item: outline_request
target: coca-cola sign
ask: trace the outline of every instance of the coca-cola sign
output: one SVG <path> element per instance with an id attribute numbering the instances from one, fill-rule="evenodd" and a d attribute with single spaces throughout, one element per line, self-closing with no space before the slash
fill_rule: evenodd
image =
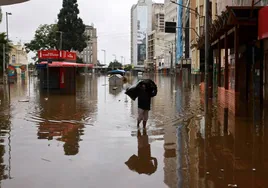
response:
<path id="1" fill-rule="evenodd" d="M 38 58 L 41 59 L 45 59 L 58 60 L 75 61 L 76 61 L 76 57 L 77 57 L 75 52 L 62 51 L 56 50 L 41 50 L 39 51 L 38 52 Z"/>
<path id="2" fill-rule="evenodd" d="M 52 50 L 41 50 L 43 51 L 38 51 L 38 55 L 39 59 L 59 59 L 60 56 L 58 51 Z"/>

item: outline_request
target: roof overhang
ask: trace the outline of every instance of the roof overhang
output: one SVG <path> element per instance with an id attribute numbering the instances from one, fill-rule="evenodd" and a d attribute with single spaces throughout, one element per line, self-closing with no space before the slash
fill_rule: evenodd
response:
<path id="1" fill-rule="evenodd" d="M 30 0 L 0 0 L 0 6 L 10 5 L 15 4 L 21 3 L 29 1 Z"/>
<path id="2" fill-rule="evenodd" d="M 82 67 L 80 68 L 85 67 L 92 68 L 95 66 L 92 64 L 84 64 L 80 63 L 64 62 L 59 62 L 53 61 L 53 62 L 48 64 L 49 67 Z M 37 65 L 47 65 L 47 62 L 41 62 Z"/>
<path id="3" fill-rule="evenodd" d="M 227 6 L 225 11 L 215 20 L 211 24 L 209 28 L 209 39 L 212 43 L 216 40 L 222 35 L 227 32 L 231 29 L 236 25 L 245 26 L 257 26 L 258 22 L 258 14 L 259 10 L 263 7 L 257 6 L 252 7 L 248 6 L 231 6 L 229 7 Z M 205 36 L 204 34 L 198 38 L 197 43 L 197 48 L 199 49 L 204 48 L 205 40 Z"/>

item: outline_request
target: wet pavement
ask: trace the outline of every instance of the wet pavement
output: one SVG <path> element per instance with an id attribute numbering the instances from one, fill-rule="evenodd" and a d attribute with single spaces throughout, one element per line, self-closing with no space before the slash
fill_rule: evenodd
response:
<path id="1" fill-rule="evenodd" d="M 113 89 L 108 83 L 108 77 L 94 75 L 93 76 L 79 77 L 76 96 L 64 96 L 41 93 L 38 87 L 38 78 L 31 78 L 30 87 L 27 81 L 20 81 L 16 84 L 11 86 L 11 104 L 8 103 L 6 89 L 0 86 L 0 122 L 1 128 L 0 137 L 0 173 L 1 187 L 22 187 L 33 188 L 62 187 L 66 188 L 77 187 L 128 187 L 217 188 L 226 187 L 261 188 L 268 187 L 268 144 L 267 129 L 268 121 L 264 113 L 264 120 L 260 118 L 235 118 L 228 113 L 228 109 L 214 108 L 209 116 L 203 117 L 202 106 L 198 84 L 192 84 L 186 75 L 173 77 L 162 75 L 147 75 L 158 84 L 158 95 L 153 99 L 147 131 L 136 129 L 137 103 L 130 100 L 124 93 L 124 88 Z M 129 77 L 130 83 L 136 82 L 137 77 Z M 25 99 L 29 96 L 29 103 Z"/>

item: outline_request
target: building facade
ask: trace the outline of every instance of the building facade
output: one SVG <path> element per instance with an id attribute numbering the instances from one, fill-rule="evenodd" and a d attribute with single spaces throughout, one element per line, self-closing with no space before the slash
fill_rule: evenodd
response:
<path id="1" fill-rule="evenodd" d="M 165 43 L 165 47 L 164 60 L 164 64 L 165 68 L 170 69 L 172 65 L 173 68 L 174 67 L 176 62 L 176 53 L 177 37 L 176 35 L 178 34 L 169 33 L 165 33 L 165 39 L 164 37 Z M 170 0 L 165 0 L 165 22 L 176 22 L 177 24 L 178 18 L 178 5 L 175 4 L 170 2 Z M 173 57 L 172 59 L 170 58 Z"/>
<path id="2" fill-rule="evenodd" d="M 148 33 L 153 30 L 152 29 L 152 0 L 139 0 L 137 4 L 133 5 L 131 9 L 131 60 L 132 66 L 133 64 L 135 68 L 144 68 L 146 62 L 148 58 L 148 52 L 147 48 L 148 44 Z"/>
<path id="3" fill-rule="evenodd" d="M 152 31 L 148 33 L 148 45 L 147 50 L 148 52 L 147 65 L 146 67 L 150 69 L 157 69 L 161 68 L 164 64 L 164 50 L 165 50 L 164 46 L 165 44 L 164 39 L 165 35 L 164 30 L 165 32 L 164 11 L 164 4 L 158 3 L 154 3 L 152 7 Z"/>
<path id="4" fill-rule="evenodd" d="M 18 44 L 12 44 L 11 43 L 12 47 L 10 54 L 10 58 L 9 63 L 11 65 L 27 65 L 28 63 L 28 58 L 27 53 L 24 47 L 21 43 L 16 43 Z"/>
<path id="5" fill-rule="evenodd" d="M 98 61 L 97 52 L 97 33 L 97 29 L 93 27 L 95 26 L 92 24 L 91 26 L 87 25 L 85 31 L 85 33 L 87 37 L 89 40 L 87 42 L 87 47 L 82 51 L 84 52 L 78 53 L 78 55 L 83 61 L 84 62 L 88 64 L 94 64 L 94 66 L 96 66 Z"/>

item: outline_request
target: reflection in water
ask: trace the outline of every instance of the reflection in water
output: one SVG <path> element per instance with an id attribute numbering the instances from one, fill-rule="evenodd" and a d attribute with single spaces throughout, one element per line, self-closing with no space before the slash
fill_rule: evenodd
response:
<path id="1" fill-rule="evenodd" d="M 0 86 L 0 124 L 1 128 L 0 147 L 0 179 L 3 187 L 86 187 L 90 176 L 90 186 L 95 187 L 128 187 L 132 185 L 139 187 L 204 188 L 218 188 L 238 185 L 243 188 L 268 187 L 267 175 L 268 171 L 268 127 L 267 109 L 262 114 L 258 105 L 254 105 L 253 118 L 235 118 L 229 111 L 228 107 L 218 108 L 206 117 L 202 115 L 199 89 L 198 85 L 191 85 L 188 74 L 177 75 L 173 77 L 154 74 L 144 76 L 154 80 L 158 86 L 158 95 L 153 99 L 148 130 L 136 131 L 137 101 L 125 100 L 124 88 L 116 92 L 110 89 L 103 83 L 108 83 L 107 78 L 93 75 L 77 77 L 77 96 L 50 95 L 48 99 L 38 91 L 38 80 L 31 78 L 31 99 L 29 103 L 19 103 L 19 98 L 25 98 L 27 91 L 26 83 L 20 82 L 12 85 L 12 105 L 9 107 L 6 89 Z M 136 140 L 127 134 L 134 131 L 138 141 L 138 152 L 130 157 L 128 156 L 136 151 Z M 133 171 L 142 174 L 147 174 L 152 176 L 137 176 Z M 126 168 L 122 162 L 129 158 Z M 12 166 L 12 179 L 8 180 L 10 172 Z M 131 83 L 136 82 L 137 78 L 131 77 Z M 117 180 L 115 172 L 119 173 L 120 181 Z M 62 156 L 62 150 L 67 155 L 74 157 Z M 47 158 L 50 162 L 40 160 Z M 60 186 L 56 182 L 62 182 Z M 53 181 L 56 176 L 57 181 Z"/>
<path id="2" fill-rule="evenodd" d="M 156 158 L 151 156 L 151 147 L 149 143 L 149 137 L 148 137 L 146 129 L 143 129 L 143 135 L 139 129 L 137 134 L 138 146 L 138 156 L 134 154 L 129 159 L 125 164 L 129 167 L 129 169 L 136 172 L 140 174 L 145 174 L 150 175 L 154 173 L 157 169 L 158 163 Z"/>

